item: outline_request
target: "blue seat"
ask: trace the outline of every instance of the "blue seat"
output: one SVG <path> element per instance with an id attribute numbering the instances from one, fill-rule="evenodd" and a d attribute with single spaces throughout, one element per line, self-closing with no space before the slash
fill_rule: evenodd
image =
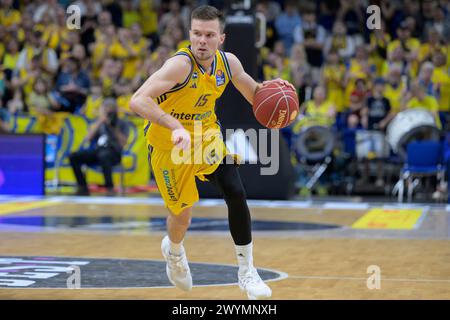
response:
<path id="1" fill-rule="evenodd" d="M 407 182 L 408 196 L 408 202 L 412 200 L 413 191 L 414 187 L 418 185 L 418 180 L 413 180 L 414 177 L 424 177 L 436 175 L 438 179 L 442 181 L 444 174 L 444 168 L 442 164 L 443 159 L 442 155 L 442 146 L 440 142 L 432 141 L 421 141 L 419 142 L 414 142 L 407 145 L 407 157 L 406 162 L 400 172 L 400 180 L 398 186 L 398 198 L 399 202 L 403 202 L 403 197 L 405 182 Z"/>

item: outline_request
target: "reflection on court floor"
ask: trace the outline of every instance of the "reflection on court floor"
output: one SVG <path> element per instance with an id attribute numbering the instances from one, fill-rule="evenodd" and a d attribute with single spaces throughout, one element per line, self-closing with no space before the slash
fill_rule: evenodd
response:
<path id="1" fill-rule="evenodd" d="M 160 242 L 164 234 L 166 210 L 159 198 L 141 198 L 11 197 L 0 197 L 0 299 L 247 299 L 237 286 L 237 271 L 232 240 L 228 230 L 227 209 L 223 200 L 202 200 L 195 206 L 191 227 L 185 242 L 194 282 L 193 292 L 185 293 L 173 288 L 167 280 L 164 263 L 160 251 Z M 351 202 L 275 201 L 249 200 L 252 219 L 255 264 L 263 278 L 269 281 L 275 299 L 450 299 L 450 209 L 445 206 L 419 204 L 409 205 Z M 381 278 L 381 288 L 368 288 L 369 271 L 379 267 Z"/>

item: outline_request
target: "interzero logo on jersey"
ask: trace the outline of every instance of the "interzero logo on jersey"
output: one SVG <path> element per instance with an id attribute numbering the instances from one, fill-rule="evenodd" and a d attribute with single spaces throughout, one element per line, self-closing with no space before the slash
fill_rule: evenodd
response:
<path id="1" fill-rule="evenodd" d="M 174 164 L 213 164 L 219 162 L 225 158 L 225 161 L 234 161 L 234 157 L 225 157 L 225 153 L 232 154 L 236 154 L 240 156 L 241 163 L 255 164 L 259 163 L 269 166 L 260 168 L 261 175 L 276 175 L 279 169 L 279 162 L 280 144 L 279 130 L 259 129 L 258 130 L 251 128 L 246 130 L 245 132 L 241 129 L 226 129 L 226 151 L 224 145 L 222 132 L 217 128 L 204 128 L 201 121 L 193 121 L 193 131 L 190 131 L 191 135 L 191 147 L 187 150 L 182 150 L 177 147 L 173 147 L 171 151 L 171 159 Z"/>
<path id="2" fill-rule="evenodd" d="M 170 115 L 179 120 L 187 120 L 200 121 L 211 116 L 212 112 L 210 111 L 209 111 L 202 113 L 176 113 L 173 108 L 172 111 L 171 110 Z"/>
<path id="3" fill-rule="evenodd" d="M 174 190 L 175 186 L 172 184 L 171 177 L 169 170 L 165 169 L 162 170 L 162 171 L 166 188 L 167 189 L 167 193 L 172 201 L 176 201 L 178 200 L 177 198 Z"/>

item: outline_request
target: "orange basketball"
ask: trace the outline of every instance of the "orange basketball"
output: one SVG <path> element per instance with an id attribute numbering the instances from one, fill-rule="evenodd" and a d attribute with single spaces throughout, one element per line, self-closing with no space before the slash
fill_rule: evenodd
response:
<path id="1" fill-rule="evenodd" d="M 258 90 L 255 95 L 253 103 L 253 112 L 259 123 L 268 128 L 273 129 L 280 129 L 288 126 L 295 120 L 299 112 L 299 106 L 298 97 L 295 91 L 291 87 L 282 85 L 276 82 L 272 82 Z"/>

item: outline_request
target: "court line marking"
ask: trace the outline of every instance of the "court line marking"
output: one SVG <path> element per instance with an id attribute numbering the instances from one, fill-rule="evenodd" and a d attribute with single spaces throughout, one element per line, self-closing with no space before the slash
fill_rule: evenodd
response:
<path id="1" fill-rule="evenodd" d="M 103 260 L 126 260 L 124 261 L 132 260 L 139 261 L 156 262 L 160 262 L 165 263 L 165 260 L 151 259 L 125 258 L 91 257 L 85 257 L 87 256 L 79 257 L 57 256 L 45 256 L 47 257 L 58 258 L 75 259 L 84 260 L 82 259 Z M 94 287 L 96 288 L 88 287 L 82 287 L 76 290 L 83 290 L 87 289 L 91 290 L 116 289 L 162 289 L 160 288 L 176 289 L 176 286 L 154 286 L 150 287 Z M 284 280 L 290 277 L 287 273 L 273 269 L 267 268 L 262 268 L 256 267 L 256 269 L 262 271 L 266 271 L 274 273 L 278 275 L 278 277 L 272 279 L 264 280 L 264 282 L 271 282 Z M 67 288 L 63 287 L 55 288 L 48 287 L 44 288 L 36 288 L 14 287 L 0 287 L 0 291 L 4 289 L 35 290 L 67 290 L 74 290 Z M 191 262 L 189 263 L 196 264 L 216 266 L 224 266 L 237 268 L 239 266 L 236 264 L 214 263 L 202 262 Z M 233 282 L 231 283 L 210 284 L 198 285 L 193 285 L 193 287 L 207 287 L 230 286 L 238 286 L 238 282 Z M 23 256 L 0 256 L 0 257 L 20 257 L 18 258 L 27 257 L 44 257 L 42 256 L 25 255 Z"/>
<path id="2" fill-rule="evenodd" d="M 438 205 L 421 203 L 389 203 L 389 204 L 373 202 L 363 202 L 359 203 L 351 202 L 334 201 L 321 202 L 291 200 L 275 200 L 277 201 L 249 199 L 247 202 L 250 208 L 277 208 L 300 209 L 327 210 L 333 209 L 342 210 L 367 210 L 373 208 L 396 209 L 422 209 L 426 213 L 415 227 L 416 230 L 422 223 L 431 210 L 442 210 L 446 212 L 450 212 L 450 205 Z M 63 203 L 67 203 L 99 205 L 105 204 L 110 205 L 157 205 L 164 206 L 163 198 L 153 198 L 101 197 L 97 196 L 89 197 L 63 196 L 14 196 L 0 195 L 1 204 L 18 201 L 22 202 L 33 201 L 47 201 L 56 204 Z M 223 199 L 202 199 L 193 206 L 196 207 L 227 207 Z M 25 207 L 22 211 L 17 211 L 13 213 L 3 213 L 4 216 L 20 213 L 27 210 Z M 300 212 L 294 211 L 297 215 Z"/>
<path id="3" fill-rule="evenodd" d="M 307 276 L 289 275 L 289 279 L 301 279 L 324 280 L 344 280 L 363 281 L 367 281 L 368 278 L 351 277 L 331 276 Z M 390 278 L 385 278 L 381 277 L 380 280 L 381 282 L 385 281 L 390 282 L 437 282 L 450 283 L 450 279 L 412 279 Z"/>

